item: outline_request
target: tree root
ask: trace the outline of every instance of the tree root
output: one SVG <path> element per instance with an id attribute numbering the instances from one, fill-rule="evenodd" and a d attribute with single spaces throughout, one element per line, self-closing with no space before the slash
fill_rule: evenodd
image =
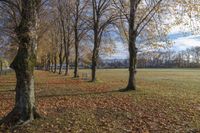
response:
<path id="1" fill-rule="evenodd" d="M 25 125 L 31 122 L 32 120 L 41 118 L 41 117 L 35 110 L 34 108 L 34 118 L 30 118 L 26 120 L 22 120 L 22 117 L 19 112 L 15 107 L 9 114 L 2 119 L 0 121 L 0 126 L 2 126 L 3 130 L 7 130 L 10 129 L 12 133 L 15 129 L 16 129 Z"/>
<path id="2" fill-rule="evenodd" d="M 16 124 L 16 122 L 19 118 L 19 114 L 16 108 L 14 108 L 10 113 L 1 120 L 0 121 L 0 125 L 4 125 L 4 126 L 8 127 L 14 124 L 15 122 Z"/>
<path id="3" fill-rule="evenodd" d="M 128 87 L 124 88 L 126 89 L 120 89 L 119 92 L 124 92 L 135 91 L 135 89 Z"/>

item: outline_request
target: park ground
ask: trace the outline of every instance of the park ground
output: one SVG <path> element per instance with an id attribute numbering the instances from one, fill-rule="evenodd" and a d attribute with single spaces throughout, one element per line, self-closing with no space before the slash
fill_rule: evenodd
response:
<path id="1" fill-rule="evenodd" d="M 119 90 L 127 86 L 128 70 L 122 69 L 117 69 L 113 70 L 98 70 L 98 81 L 95 83 L 88 82 L 87 80 L 75 79 L 61 75 L 40 71 L 35 71 L 36 87 L 36 103 L 38 111 L 44 118 L 36 120 L 22 128 L 17 129 L 15 132 L 20 133 L 196 133 L 200 132 L 200 70 L 196 69 L 139 69 L 137 76 L 137 90 L 128 92 L 119 92 Z M 0 117 L 2 117 L 12 109 L 14 102 L 14 94 L 15 78 L 14 74 L 8 74 L 10 75 L 0 76 Z M 84 73 L 89 73 L 89 70 L 80 70 L 80 77 Z M 5 132 L 1 128 L 0 132 Z"/>

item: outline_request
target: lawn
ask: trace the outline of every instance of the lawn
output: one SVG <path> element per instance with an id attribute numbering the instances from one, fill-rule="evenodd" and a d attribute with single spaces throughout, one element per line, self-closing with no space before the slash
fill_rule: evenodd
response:
<path id="1" fill-rule="evenodd" d="M 119 92 L 118 90 L 126 87 L 128 75 L 128 71 L 124 69 L 117 69 L 111 70 L 98 70 L 98 81 L 95 83 L 88 82 L 87 80 L 73 79 L 72 76 L 67 77 L 60 75 L 42 71 L 35 71 L 35 77 L 36 81 L 35 85 L 36 89 L 36 103 L 38 111 L 44 118 L 37 120 L 15 131 L 18 133 L 51 133 L 118 133 L 188 133 L 196 133 L 200 132 L 200 70 L 196 69 L 139 69 L 137 73 L 137 90 L 130 92 Z M 5 76 L 0 76 L 0 117 L 2 117 L 12 109 L 14 101 L 14 94 L 15 78 L 13 73 Z M 91 71 L 88 70 L 80 70 L 80 76 Z M 1 128 L 0 132 L 4 132 Z"/>

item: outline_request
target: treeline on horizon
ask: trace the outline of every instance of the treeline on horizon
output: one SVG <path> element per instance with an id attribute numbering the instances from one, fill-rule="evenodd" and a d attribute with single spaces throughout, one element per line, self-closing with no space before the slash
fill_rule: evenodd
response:
<path id="1" fill-rule="evenodd" d="M 169 49 L 160 51 L 142 52 L 138 54 L 138 58 L 137 67 L 140 68 L 200 68 L 200 47 L 198 46 L 194 47 L 188 48 L 186 50 L 176 51 Z M 129 66 L 129 59 L 106 59 L 100 58 L 99 60 L 98 69 L 103 69 L 122 68 L 128 68 Z M 60 64 L 55 65 L 52 61 L 52 64 L 38 65 L 37 69 L 41 69 L 49 71 L 54 71 L 55 69 L 55 67 L 56 65 L 58 70 L 60 68 Z M 91 67 L 91 63 L 84 62 L 84 59 L 80 59 L 79 68 L 86 69 L 92 68 Z M 73 69 L 74 67 L 74 65 L 72 61 L 70 64 L 70 68 Z M 61 69 L 65 69 L 66 68 L 66 64 L 63 64 Z"/>

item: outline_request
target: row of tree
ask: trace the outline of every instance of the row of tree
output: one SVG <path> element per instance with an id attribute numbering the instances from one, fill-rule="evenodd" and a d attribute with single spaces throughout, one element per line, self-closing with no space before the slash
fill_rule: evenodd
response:
<path id="1" fill-rule="evenodd" d="M 13 109 L 4 119 L 0 121 L 0 125 L 3 123 L 9 125 L 21 125 L 39 117 L 38 113 L 36 112 L 34 90 L 34 68 L 36 64 L 36 60 L 40 61 L 43 54 L 48 55 L 48 63 L 54 58 L 54 65 L 57 64 L 57 57 L 59 57 L 59 64 L 63 64 L 64 60 L 68 66 L 70 55 L 70 49 L 73 45 L 74 61 L 75 67 L 73 76 L 78 77 L 78 66 L 80 53 L 88 49 L 92 52 L 89 58 L 92 64 L 92 81 L 96 81 L 96 72 L 100 51 L 105 48 L 105 44 L 111 46 L 112 39 L 107 39 L 108 35 L 114 37 L 117 32 L 123 41 L 127 44 L 129 51 L 129 74 L 128 85 L 124 91 L 136 89 L 136 83 L 135 79 L 137 59 L 137 54 L 141 47 L 149 47 L 152 43 L 155 48 L 157 40 L 158 42 L 164 41 L 163 36 L 165 36 L 168 30 L 168 21 L 165 20 L 170 16 L 167 12 L 177 8 L 178 6 L 174 7 L 175 4 L 171 4 L 171 0 L 167 1 L 161 0 L 14 0 L 0 0 L 0 19 L 1 35 L 3 36 L 4 42 L 14 43 L 16 48 L 16 55 L 11 64 L 11 68 L 15 70 L 17 79 L 15 107 Z M 68 74 L 68 67 L 66 68 L 66 74 Z M 184 7 L 188 3 L 183 3 Z M 141 44 L 139 48 L 136 44 Z"/>
<path id="2" fill-rule="evenodd" d="M 163 29 L 169 28 L 169 25 L 167 24 L 161 28 L 157 28 L 162 18 L 160 14 L 167 12 L 164 5 L 168 3 L 162 3 L 162 0 L 148 1 L 143 1 L 139 0 L 134 1 L 114 0 L 56 0 L 48 3 L 48 13 L 45 19 L 49 21 L 44 24 L 50 26 L 41 40 L 40 38 L 38 57 L 39 64 L 45 66 L 47 70 L 52 66 L 54 66 L 54 72 L 56 72 L 57 64 L 59 64 L 59 74 L 61 74 L 63 65 L 64 63 L 66 65 L 65 75 L 68 75 L 70 62 L 73 62 L 74 70 L 74 78 L 78 77 L 78 69 L 80 62 L 83 63 L 91 64 L 92 73 L 91 71 L 92 82 L 96 81 L 96 70 L 99 62 L 100 54 L 112 54 L 115 50 L 115 45 L 116 41 L 120 41 L 125 44 L 125 47 L 128 47 L 130 56 L 129 78 L 129 82 L 127 86 L 127 90 L 131 89 L 135 89 L 135 78 L 136 66 L 137 52 L 138 50 L 136 42 L 140 42 L 144 47 L 146 44 L 150 45 L 159 46 L 155 43 L 159 40 L 162 41 L 167 32 Z M 155 34 L 151 34 L 153 30 Z"/>

